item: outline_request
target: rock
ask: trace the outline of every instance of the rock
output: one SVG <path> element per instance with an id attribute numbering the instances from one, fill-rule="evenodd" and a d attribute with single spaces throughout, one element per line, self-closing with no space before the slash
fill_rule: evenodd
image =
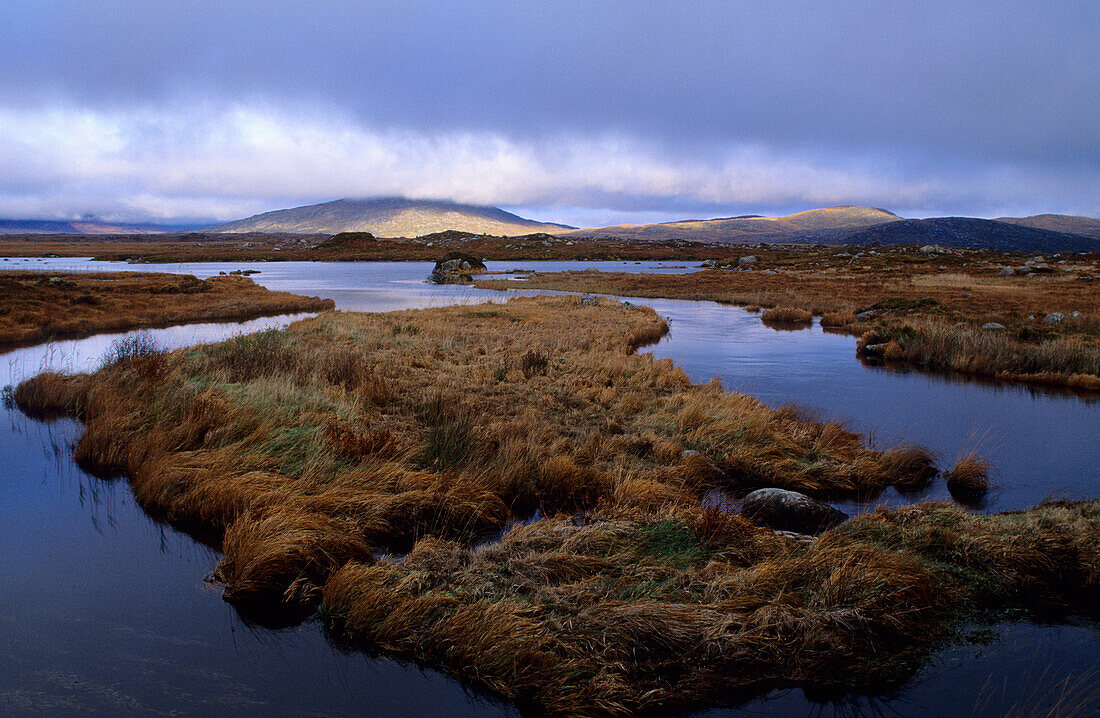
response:
<path id="1" fill-rule="evenodd" d="M 741 514 L 754 523 L 774 529 L 805 534 L 818 534 L 845 521 L 849 517 L 844 512 L 801 493 L 777 488 L 766 488 L 751 492 L 743 500 Z"/>
<path id="2" fill-rule="evenodd" d="M 885 351 L 886 343 L 878 343 L 876 344 L 868 344 L 863 347 L 864 354 L 871 355 L 880 355 Z"/>
<path id="3" fill-rule="evenodd" d="M 998 272 L 995 276 L 1012 276 L 1016 274 L 1016 272 L 1013 268 L 1009 267 L 1005 267 Z"/>
<path id="4" fill-rule="evenodd" d="M 1044 263 L 1045 261 L 1044 257 L 1038 256 L 1025 261 L 1024 266 L 1033 266 Z"/>
<path id="5" fill-rule="evenodd" d="M 992 330 L 1002 330 L 1006 328 L 1003 324 L 998 323 L 994 322 L 989 322 L 982 325 L 981 329 Z"/>
<path id="6" fill-rule="evenodd" d="M 451 252 L 438 260 L 429 277 L 429 281 L 436 283 L 465 283 L 472 280 L 468 272 L 477 269 L 486 269 L 485 263 L 475 257 L 461 252 Z M 459 276 L 459 282 L 455 281 L 455 275 Z"/>
<path id="7" fill-rule="evenodd" d="M 863 321 L 873 318 L 879 314 L 879 310 L 872 310 L 874 309 L 860 312 L 856 314 L 856 318 Z"/>
<path id="8" fill-rule="evenodd" d="M 1054 312 L 1048 314 L 1044 316 L 1043 321 L 1048 324 L 1054 324 L 1062 322 L 1065 318 L 1064 314 L 1060 312 Z"/>
<path id="9" fill-rule="evenodd" d="M 638 309 L 638 306 L 628 301 L 622 301 L 622 307 L 630 310 L 634 310 Z"/>
<path id="10" fill-rule="evenodd" d="M 947 252 L 946 249 L 938 245 L 925 245 L 920 247 L 918 251 L 923 254 L 929 255 L 934 254 L 942 254 Z"/>
<path id="11" fill-rule="evenodd" d="M 756 256 L 752 255 L 748 255 L 738 258 L 738 266 L 754 265 L 758 261 Z"/>
<path id="12" fill-rule="evenodd" d="M 581 306 L 599 306 L 599 299 L 596 297 L 587 296 L 582 298 L 580 302 Z"/>
<path id="13" fill-rule="evenodd" d="M 1071 318 L 1080 318 L 1084 316 L 1080 311 L 1074 311 L 1067 315 Z"/>

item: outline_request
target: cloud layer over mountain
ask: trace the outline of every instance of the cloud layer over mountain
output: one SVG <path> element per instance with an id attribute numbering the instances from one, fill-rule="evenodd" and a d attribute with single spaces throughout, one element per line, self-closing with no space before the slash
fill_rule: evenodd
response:
<path id="1" fill-rule="evenodd" d="M 1094 41 L 1100 6 L 1087 0 L 1029 6 L 1006 2 L 889 4 L 845 1 L 835 3 L 695 2 L 660 8 L 623 2 L 309 3 L 102 3 L 14 0 L 0 15 L 0 216 L 69 217 L 92 211 L 116 219 L 177 218 L 231 219 L 260 211 L 344 196 L 400 195 L 509 206 L 535 218 L 581 225 L 756 212 L 771 214 L 836 203 L 884 206 L 904 214 L 1100 214 L 1100 46 Z"/>

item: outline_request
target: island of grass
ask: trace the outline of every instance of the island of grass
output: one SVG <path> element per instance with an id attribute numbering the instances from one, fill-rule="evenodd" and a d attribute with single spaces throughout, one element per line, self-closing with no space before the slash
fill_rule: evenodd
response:
<path id="1" fill-rule="evenodd" d="M 930 457 L 916 449 L 870 450 L 858 434 L 709 385 L 694 385 L 671 361 L 633 352 L 668 331 L 654 311 L 614 302 L 542 297 L 493 304 L 368 315 L 332 311 L 283 329 L 168 353 L 137 345 L 91 375 L 43 374 L 18 386 L 11 398 L 31 416 L 73 415 L 86 425 L 74 453 L 82 464 L 105 475 L 126 475 L 139 502 L 153 515 L 202 536 L 225 552 L 214 574 L 228 599 L 252 615 L 276 608 L 316 611 L 338 641 L 430 665 L 534 712 L 560 716 L 658 714 L 725 702 L 779 686 L 879 691 L 907 678 L 934 649 L 959 638 L 962 626 L 1012 617 L 1092 610 L 1100 580 L 1100 502 L 1058 503 L 1006 515 L 976 515 L 950 504 L 927 504 L 861 516 L 817 537 L 778 533 L 725 510 L 705 507 L 704 497 L 764 487 L 792 489 L 819 497 L 871 497 L 888 486 L 917 491 L 932 479 Z"/>
<path id="2" fill-rule="evenodd" d="M 220 276 L 202 280 L 190 275 L 155 273 L 53 273 L 0 271 L 0 348 L 36 343 L 53 339 L 82 337 L 98 333 L 115 332 L 145 327 L 159 327 L 198 322 L 239 321 L 264 316 L 325 310 L 333 308 L 333 301 L 268 290 L 241 276 Z"/>
<path id="3" fill-rule="evenodd" d="M 1003 274 L 1004 268 L 1023 265 L 1028 258 L 980 250 L 953 250 L 945 254 L 924 254 L 915 248 L 898 247 L 858 252 L 853 248 L 806 251 L 788 249 L 754 250 L 753 263 L 739 267 L 736 255 L 726 263 L 731 269 L 718 268 L 681 275 L 612 273 L 593 270 L 533 274 L 522 283 L 482 277 L 476 287 L 511 290 L 523 288 L 643 297 L 714 301 L 767 310 L 761 316 L 767 325 L 779 328 L 809 326 L 812 316 L 820 316 L 822 327 L 861 336 L 857 352 L 870 361 L 903 363 L 931 370 L 1088 391 L 1100 391 L 1100 280 L 1094 279 L 1100 272 L 1094 256 L 1067 255 L 1069 260 L 1049 259 L 1026 268 L 1030 276 L 1021 273 Z"/>

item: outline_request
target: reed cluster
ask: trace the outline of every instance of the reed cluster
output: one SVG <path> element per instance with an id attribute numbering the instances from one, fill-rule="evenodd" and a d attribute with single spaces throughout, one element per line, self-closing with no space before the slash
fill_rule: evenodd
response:
<path id="1" fill-rule="evenodd" d="M 273 315 L 333 309 L 333 301 L 267 290 L 244 277 L 222 276 L 201 280 L 189 275 L 117 272 L 113 273 L 79 273 L 0 272 L 0 346 L 35 343 L 52 339 L 80 337 L 98 333 L 123 331 L 144 327 L 160 327 L 193 322 L 235 321 Z"/>
<path id="2" fill-rule="evenodd" d="M 577 297 L 518 298 L 490 308 L 460 307 L 372 315 L 329 312 L 291 327 L 169 353 L 124 346 L 94 375 L 43 374 L 16 387 L 13 400 L 35 416 L 71 413 L 86 424 L 75 450 L 78 461 L 104 475 L 126 475 L 139 502 L 154 515 L 205 536 L 224 551 L 214 576 L 237 606 L 319 610 L 333 636 L 372 650 L 413 658 L 535 711 L 555 715 L 652 713 L 701 706 L 781 685 L 871 687 L 902 680 L 961 623 L 1008 610 L 1076 609 L 1089 604 L 1100 581 L 1100 506 L 1094 503 L 1048 505 L 1019 515 L 976 516 L 948 505 L 926 505 L 860 517 L 812 541 L 781 535 L 725 511 L 702 508 L 706 495 L 775 485 L 821 496 L 867 497 L 893 485 L 904 491 L 926 484 L 936 472 L 927 453 L 911 447 L 876 451 L 846 428 L 723 391 L 719 384 L 693 385 L 671 361 L 634 353 L 638 345 L 668 330 L 654 311 L 607 302 L 585 307 Z M 541 519 L 504 528 L 537 512 Z"/>

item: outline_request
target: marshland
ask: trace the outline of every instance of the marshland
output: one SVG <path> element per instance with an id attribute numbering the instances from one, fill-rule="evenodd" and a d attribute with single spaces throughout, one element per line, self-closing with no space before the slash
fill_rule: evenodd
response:
<path id="1" fill-rule="evenodd" d="M 11 576 L 30 576 L 34 559 L 53 547 L 31 546 L 33 516 L 65 527 L 53 533 L 72 550 L 90 530 L 97 555 L 80 580 L 124 597 L 95 610 L 104 617 L 78 636 L 118 635 L 124 665 L 140 665 L 132 651 L 150 646 L 175 673 L 161 689 L 140 678 L 85 680 L 76 694 L 91 704 L 171 705 L 203 679 L 189 671 L 212 656 L 231 678 L 215 678 L 203 709 L 227 713 L 234 694 L 247 711 L 260 712 L 273 682 L 283 701 L 318 700 L 337 713 L 367 695 L 395 714 L 435 709 L 447 713 L 680 711 L 770 697 L 750 709 L 788 712 L 840 697 L 849 706 L 897 707 L 952 698 L 994 715 L 1032 695 L 988 688 L 1036 651 L 1097 657 L 1087 598 L 1096 585 L 1096 504 L 1055 502 L 1020 514 L 1049 498 L 1090 499 L 1096 497 L 1095 401 L 1090 397 L 858 362 L 855 337 L 823 331 L 819 320 L 798 331 L 776 333 L 751 312 L 708 301 L 613 299 L 582 307 L 577 297 L 535 299 L 472 288 L 422 284 L 430 265 L 402 265 L 266 265 L 256 280 L 266 287 L 335 299 L 338 309 L 389 313 L 327 312 L 283 331 L 275 318 L 242 330 L 233 325 L 98 338 L 13 351 L 9 370 L 27 379 L 9 398 L 36 419 L 11 412 L 9 442 L 23 459 L 12 498 L 26 514 L 12 529 L 24 547 Z M 856 518 L 814 540 L 774 533 L 737 517 L 738 497 L 759 486 L 784 486 L 825 499 Z M 269 662 L 280 652 L 306 676 L 308 697 L 237 666 L 240 655 Z M 0 690 L 6 702 L 46 700 L 74 679 L 61 667 Z M 30 626 L 36 596 L 66 625 L 91 625 L 41 582 L 20 604 Z M 994 484 L 975 504 L 952 501 L 947 481 L 975 474 Z M 167 622 L 148 601 L 206 618 L 209 628 Z M 357 654 L 328 653 L 316 622 L 336 645 L 378 656 L 366 668 Z M 398 689 L 404 705 L 386 704 L 364 673 Z M 220 619 L 215 594 L 196 589 L 205 574 L 231 601 Z M 186 265 L 179 270 L 199 276 L 245 265 Z M 244 649 L 224 648 L 225 634 L 238 627 Z M 962 680 L 944 667 L 961 663 L 980 672 Z M 1074 675 L 1066 662 L 1064 674 L 1043 679 L 1053 690 Z M 508 703 L 463 696 L 459 684 Z M 654 264 L 617 269 L 682 272 Z M 74 583 L 64 560 L 55 581 Z M 461 679 L 453 684 L 414 664 Z"/>

